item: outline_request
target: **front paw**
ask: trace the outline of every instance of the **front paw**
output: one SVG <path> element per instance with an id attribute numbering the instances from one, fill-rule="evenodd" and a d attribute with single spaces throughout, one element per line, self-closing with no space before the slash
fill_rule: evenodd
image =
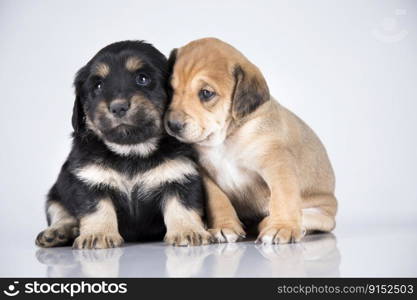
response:
<path id="1" fill-rule="evenodd" d="M 241 224 L 229 224 L 225 225 L 217 225 L 213 227 L 215 228 L 209 229 L 209 231 L 217 242 L 220 243 L 233 243 L 244 238 L 246 236 L 245 232 L 240 225 Z"/>
<path id="2" fill-rule="evenodd" d="M 74 239 L 79 233 L 79 228 L 74 224 L 63 224 L 49 227 L 43 231 L 39 233 L 37 237 L 35 242 L 37 246 L 45 248 L 61 246 L 65 246 L 71 243 Z"/>
<path id="3" fill-rule="evenodd" d="M 75 249 L 100 249 L 113 248 L 118 247 L 124 243 L 123 239 L 119 233 L 84 233 L 77 237 L 74 242 L 73 247 Z"/>
<path id="4" fill-rule="evenodd" d="M 209 232 L 208 232 L 203 229 L 199 230 L 193 229 L 183 229 L 176 231 L 168 231 L 165 236 L 164 241 L 168 244 L 175 246 L 191 246 L 206 245 L 212 243 L 212 237 Z"/>
<path id="5" fill-rule="evenodd" d="M 256 243 L 261 242 L 264 244 L 283 244 L 295 242 L 299 242 L 305 234 L 300 225 L 294 224 L 272 224 L 265 226 L 259 234 Z"/>

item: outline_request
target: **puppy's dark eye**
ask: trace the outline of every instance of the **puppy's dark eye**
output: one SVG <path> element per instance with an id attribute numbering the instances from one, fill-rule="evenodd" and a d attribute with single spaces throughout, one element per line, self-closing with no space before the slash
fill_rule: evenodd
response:
<path id="1" fill-rule="evenodd" d="M 99 94 L 103 87 L 103 82 L 101 81 L 99 81 L 95 83 L 93 89 L 94 89 L 94 93 Z"/>
<path id="2" fill-rule="evenodd" d="M 150 84 L 151 80 L 149 76 L 145 74 L 141 73 L 137 75 L 135 80 L 137 85 L 142 86 L 146 86 Z"/>
<path id="3" fill-rule="evenodd" d="M 208 101 L 212 99 L 216 94 L 214 91 L 212 91 L 205 89 L 203 89 L 199 91 L 199 97 L 201 101 Z"/>

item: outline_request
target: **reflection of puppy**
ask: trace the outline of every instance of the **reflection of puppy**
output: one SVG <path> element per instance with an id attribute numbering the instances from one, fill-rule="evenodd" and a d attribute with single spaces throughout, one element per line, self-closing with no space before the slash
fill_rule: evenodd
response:
<path id="1" fill-rule="evenodd" d="M 324 147 L 312 130 L 299 118 L 276 102 L 270 95 L 267 84 L 259 69 L 245 58 L 241 53 L 231 46 L 217 39 L 208 38 L 194 41 L 172 53 L 170 60 L 174 63 L 171 82 L 174 92 L 166 120 L 167 131 L 182 141 L 194 144 L 199 153 L 200 162 L 205 172 L 205 180 L 208 192 L 208 218 L 212 231 L 218 240 L 232 242 L 245 234 L 240 221 L 247 225 L 252 223 L 259 224 L 259 240 L 265 243 L 286 243 L 300 240 L 304 230 L 330 231 L 334 228 L 337 203 L 334 194 L 334 174 Z"/>
<path id="2" fill-rule="evenodd" d="M 47 266 L 47 277 L 115 277 L 119 276 L 119 263 L 124 252 L 123 253 L 124 248 L 120 248 L 98 249 L 93 251 L 87 250 L 74 251 L 69 248 L 60 249 L 52 248 L 41 248 L 36 251 L 36 256 L 39 262 Z"/>
<path id="3" fill-rule="evenodd" d="M 165 249 L 166 257 L 166 272 L 169 277 L 204 277 L 208 276 L 213 277 L 234 277 L 236 274 L 241 260 L 246 250 L 246 246 L 242 243 L 236 243 L 234 244 L 215 244 L 199 247 L 186 247 L 177 248 L 169 247 Z M 205 264 L 207 257 L 210 257 L 208 264 Z"/>
<path id="4" fill-rule="evenodd" d="M 317 234 L 309 235 L 302 241 L 304 243 L 283 245 L 277 246 L 278 245 L 265 244 L 257 245 L 256 248 L 264 258 L 269 261 L 257 264 L 257 266 L 264 266 L 271 271 L 271 276 L 276 277 L 336 277 L 340 276 L 339 267 L 341 259 L 335 236 L 329 232 L 324 234 Z"/>
<path id="5" fill-rule="evenodd" d="M 142 42 L 129 41 L 112 44 L 104 48 L 78 72 L 75 82 L 76 96 L 72 121 L 74 129 L 72 150 L 48 196 L 46 210 L 49 227 L 38 235 L 36 242 L 38 246 L 49 247 L 73 243 L 74 248 L 105 248 L 119 246 L 124 240 L 131 241 L 160 238 L 166 233 L 165 239 L 169 244 L 182 245 L 207 243 L 211 236 L 204 229 L 201 217 L 203 213 L 202 184 L 194 162 L 194 154 L 190 147 L 165 134 L 162 125 L 162 116 L 167 104 L 165 84 L 168 71 L 166 58 L 152 46 Z"/>
<path id="6" fill-rule="evenodd" d="M 79 270 L 79 266 L 74 260 L 74 255 L 72 249 L 68 248 L 61 249 L 49 248 L 41 248 L 36 251 L 36 257 L 39 262 L 47 266 L 46 277 L 80 277 L 84 274 L 80 274 Z"/>
<path id="7" fill-rule="evenodd" d="M 210 250 L 213 246 L 215 247 L 217 245 L 206 245 L 208 246 L 194 247 L 182 247 L 180 248 L 168 247 L 165 249 L 166 259 L 166 275 L 169 277 L 194 277 L 199 276 L 201 271 L 203 268 L 203 264 L 206 258 L 212 254 Z"/>
<path id="8" fill-rule="evenodd" d="M 100 249 L 92 251 L 87 250 L 75 251 L 73 252 L 75 260 L 80 263 L 81 271 L 82 276 L 89 277 L 115 277 L 119 276 L 119 263 L 121 258 L 123 254 L 123 248 L 113 248 L 111 249 Z"/>

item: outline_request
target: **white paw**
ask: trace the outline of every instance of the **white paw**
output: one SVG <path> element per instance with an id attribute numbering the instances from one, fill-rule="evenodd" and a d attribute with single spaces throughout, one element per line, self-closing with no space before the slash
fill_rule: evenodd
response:
<path id="1" fill-rule="evenodd" d="M 260 242 L 264 244 L 285 244 L 289 243 L 298 242 L 301 240 L 305 233 L 300 227 L 294 226 L 269 226 L 262 230 L 257 239 L 256 242 Z"/>
<path id="2" fill-rule="evenodd" d="M 245 238 L 245 232 L 240 228 L 228 228 L 225 227 L 221 228 L 209 229 L 209 231 L 214 238 L 218 243 L 234 243 L 241 239 Z"/>
<path id="3" fill-rule="evenodd" d="M 99 233 L 82 234 L 75 239 L 73 246 L 74 249 L 102 249 L 118 247 L 122 245 L 124 241 L 123 240 L 119 233 L 107 233 L 97 232 Z"/>
<path id="4" fill-rule="evenodd" d="M 167 232 L 165 236 L 164 241 L 169 244 L 175 246 L 191 246 L 206 245 L 212 243 L 212 236 L 207 231 L 203 230 L 198 231 L 190 229 L 189 230 L 179 231 L 175 231 Z"/>

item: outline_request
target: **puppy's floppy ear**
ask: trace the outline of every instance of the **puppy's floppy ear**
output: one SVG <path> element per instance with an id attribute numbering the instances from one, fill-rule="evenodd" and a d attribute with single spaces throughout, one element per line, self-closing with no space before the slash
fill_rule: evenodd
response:
<path id="1" fill-rule="evenodd" d="M 262 104 L 270 99 L 269 89 L 265 80 L 258 68 L 250 63 L 243 64 L 234 65 L 233 74 L 235 81 L 235 87 L 232 96 L 232 115 L 233 119 L 237 120 L 242 118 L 254 111 Z"/>
<path id="2" fill-rule="evenodd" d="M 85 127 L 85 115 L 82 104 L 81 100 L 83 96 L 82 88 L 88 76 L 87 67 L 82 67 L 77 73 L 74 81 L 75 93 L 75 100 L 73 110 L 72 121 L 72 125 L 75 133 L 81 132 Z"/>

